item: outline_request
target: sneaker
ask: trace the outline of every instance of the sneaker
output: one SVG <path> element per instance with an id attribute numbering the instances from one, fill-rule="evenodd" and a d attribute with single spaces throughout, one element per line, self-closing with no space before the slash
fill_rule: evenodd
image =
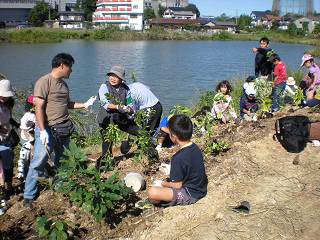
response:
<path id="1" fill-rule="evenodd" d="M 32 208 L 33 203 L 33 199 L 25 198 L 23 204 L 24 207 L 27 207 Z"/>
<path id="2" fill-rule="evenodd" d="M 143 210 L 150 209 L 154 207 L 154 205 L 148 197 L 146 200 L 142 200 L 138 202 L 135 204 L 135 208 L 138 208 Z"/>

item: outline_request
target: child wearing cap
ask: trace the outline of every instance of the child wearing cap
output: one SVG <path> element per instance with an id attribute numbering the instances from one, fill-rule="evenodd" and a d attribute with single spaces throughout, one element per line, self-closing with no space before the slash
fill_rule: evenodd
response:
<path id="1" fill-rule="evenodd" d="M 295 93 L 292 89 L 292 87 L 295 91 L 296 90 L 299 88 L 294 84 L 296 83 L 293 77 L 289 77 L 286 82 L 286 84 L 285 91 L 292 95 L 293 97 L 295 94 Z"/>
<path id="2" fill-rule="evenodd" d="M 241 118 L 247 121 L 256 121 L 257 119 L 256 113 L 258 110 L 258 102 L 256 98 L 256 91 L 253 86 L 248 86 L 245 90 L 244 94 L 243 95 L 240 100 L 240 114 Z"/>
<path id="3" fill-rule="evenodd" d="M 311 84 L 308 88 L 308 85 L 306 89 L 307 100 L 309 100 L 313 98 L 317 90 L 320 90 L 320 71 L 319 66 L 316 65 L 313 58 L 310 54 L 305 54 L 302 58 L 302 62 L 301 67 L 305 65 L 308 70 L 308 74 L 309 76 L 312 80 Z"/>
<path id="4" fill-rule="evenodd" d="M 276 112 L 279 110 L 280 104 L 279 95 L 283 92 L 286 87 L 286 66 L 284 62 L 282 62 L 278 54 L 272 54 L 269 59 L 268 61 L 272 62 L 274 65 L 274 81 L 272 85 L 272 112 Z"/>
<path id="5" fill-rule="evenodd" d="M 31 157 L 31 153 L 33 149 L 34 143 L 34 133 L 36 120 L 35 109 L 35 100 L 33 95 L 31 95 L 26 99 L 25 112 L 25 113 L 21 119 L 21 123 L 20 127 L 21 131 L 21 144 L 22 146 L 20 152 L 20 158 L 18 161 L 18 178 L 21 182 L 25 177 L 26 170 L 25 167 L 27 161 L 30 161 Z"/>

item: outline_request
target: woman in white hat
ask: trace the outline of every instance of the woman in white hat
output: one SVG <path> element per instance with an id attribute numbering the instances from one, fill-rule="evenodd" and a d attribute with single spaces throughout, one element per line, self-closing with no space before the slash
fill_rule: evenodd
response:
<path id="1" fill-rule="evenodd" d="M 12 195 L 13 191 L 12 185 L 13 171 L 14 164 L 13 163 L 14 158 L 13 147 L 14 140 L 11 133 L 10 126 L 10 122 L 12 110 L 14 104 L 13 93 L 10 81 L 5 79 L 1 79 L 0 82 L 0 157 L 2 161 L 2 179 L 0 179 L 0 184 L 4 179 L 5 185 L 5 192 L 8 196 Z"/>

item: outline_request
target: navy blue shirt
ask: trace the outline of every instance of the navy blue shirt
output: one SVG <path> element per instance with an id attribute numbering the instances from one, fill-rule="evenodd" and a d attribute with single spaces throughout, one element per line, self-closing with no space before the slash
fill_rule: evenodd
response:
<path id="1" fill-rule="evenodd" d="M 205 171 L 204 163 L 202 154 L 200 150 L 196 144 L 192 143 L 190 146 L 183 148 L 175 154 L 172 157 L 171 165 L 170 178 L 172 182 L 182 182 L 182 187 L 193 197 L 198 199 L 202 198 L 206 195 L 207 191 L 207 187 L 208 181 Z"/>

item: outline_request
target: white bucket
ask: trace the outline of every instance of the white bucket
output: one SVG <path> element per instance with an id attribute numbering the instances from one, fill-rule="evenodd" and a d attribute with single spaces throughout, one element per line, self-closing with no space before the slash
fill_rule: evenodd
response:
<path id="1" fill-rule="evenodd" d="M 144 177 L 137 173 L 132 172 L 134 173 L 128 173 L 124 179 L 125 183 L 127 187 L 131 187 L 135 193 L 139 191 L 145 187 L 145 182 Z"/>

